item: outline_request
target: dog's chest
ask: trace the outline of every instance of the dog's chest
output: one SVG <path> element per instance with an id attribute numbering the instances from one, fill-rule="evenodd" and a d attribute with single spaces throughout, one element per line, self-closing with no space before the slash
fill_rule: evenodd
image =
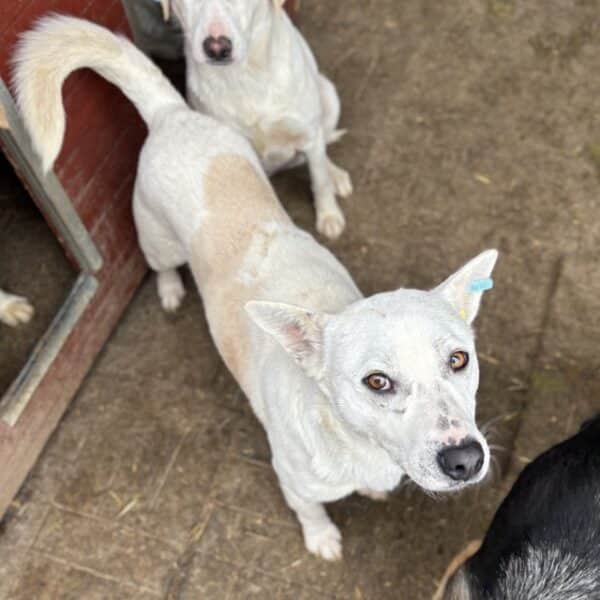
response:
<path id="1" fill-rule="evenodd" d="M 312 468 L 318 479 L 329 484 L 332 488 L 349 487 L 353 490 L 367 488 L 379 491 L 390 491 L 398 485 L 404 474 L 403 470 L 394 462 L 386 451 L 366 440 L 340 431 L 326 411 L 321 411 L 316 426 L 319 430 L 316 435 L 316 451 L 312 458 Z"/>
<path id="2" fill-rule="evenodd" d="M 336 500 L 354 491 L 365 488 L 382 492 L 391 491 L 397 487 L 404 475 L 404 471 L 396 465 L 392 464 L 386 456 L 379 457 L 380 459 L 366 461 L 356 457 L 343 461 L 331 461 L 329 456 L 314 456 L 312 462 L 312 472 L 316 475 L 316 479 L 312 481 L 312 485 L 306 486 L 313 488 L 313 493 L 318 491 L 319 500 L 324 502 Z"/>
<path id="3" fill-rule="evenodd" d="M 310 143 L 311 133 L 320 121 L 321 106 L 318 97 L 318 91 L 308 84 L 297 89 L 297 82 L 271 80 L 267 77 L 249 75 L 243 76 L 233 86 L 216 76 L 202 79 L 202 73 L 195 73 L 188 83 L 188 94 L 190 103 L 194 109 L 207 113 L 231 126 L 252 142 L 255 150 L 267 168 L 269 161 L 280 162 L 292 159 L 297 152 L 305 148 Z"/>

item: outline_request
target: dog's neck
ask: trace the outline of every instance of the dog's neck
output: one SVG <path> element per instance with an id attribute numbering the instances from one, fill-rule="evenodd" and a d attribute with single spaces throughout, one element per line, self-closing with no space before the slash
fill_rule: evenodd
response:
<path id="1" fill-rule="evenodd" d="M 333 484 L 344 482 L 352 482 L 358 487 L 389 491 L 396 487 L 404 474 L 403 470 L 394 462 L 389 454 L 375 442 L 355 431 L 335 414 L 330 402 L 324 394 L 314 399 L 308 413 L 313 425 L 310 429 L 312 438 L 306 442 L 314 449 L 311 463 L 313 469 L 321 479 Z"/>

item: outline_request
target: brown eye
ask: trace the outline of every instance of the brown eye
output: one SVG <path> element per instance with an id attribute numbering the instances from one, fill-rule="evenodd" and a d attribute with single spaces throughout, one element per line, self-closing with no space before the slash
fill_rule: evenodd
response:
<path id="1" fill-rule="evenodd" d="M 469 360 L 469 356 L 467 352 L 463 351 L 456 351 L 451 355 L 450 360 L 450 366 L 452 370 L 456 372 L 461 370 L 465 368 L 468 364 Z"/>
<path id="2" fill-rule="evenodd" d="M 372 373 L 363 379 L 363 383 L 372 390 L 378 392 L 384 392 L 392 390 L 392 382 L 390 378 L 383 373 L 377 372 Z"/>

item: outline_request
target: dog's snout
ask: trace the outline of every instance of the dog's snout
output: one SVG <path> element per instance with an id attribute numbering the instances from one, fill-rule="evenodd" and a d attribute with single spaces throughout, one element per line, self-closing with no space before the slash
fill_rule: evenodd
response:
<path id="1" fill-rule="evenodd" d="M 233 45 L 231 39 L 222 35 L 217 37 L 210 36 L 205 39 L 203 43 L 203 49 L 207 57 L 211 60 L 217 62 L 225 62 L 231 60 L 233 49 Z"/>
<path id="2" fill-rule="evenodd" d="M 470 440 L 460 445 L 450 446 L 443 449 L 437 455 L 438 464 L 443 472 L 452 479 L 458 481 L 467 481 L 480 472 L 484 462 L 484 452 L 480 443 L 474 440 Z"/>

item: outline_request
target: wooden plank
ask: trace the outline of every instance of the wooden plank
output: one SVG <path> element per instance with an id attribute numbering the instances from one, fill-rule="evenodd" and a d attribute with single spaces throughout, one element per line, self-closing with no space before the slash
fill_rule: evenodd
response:
<path id="1" fill-rule="evenodd" d="M 58 356 L 42 380 L 14 428 L 0 421 L 0 464 L 10 466 L 0 470 L 0 516 L 4 512 L 44 445 L 129 301 L 147 269 L 138 246 L 132 218 L 131 199 L 139 149 L 146 135 L 145 128 L 135 109 L 118 90 L 91 72 L 86 70 L 70 76 L 62 92 L 68 117 L 65 143 L 56 167 L 57 176 L 74 205 L 104 260 L 103 266 L 97 275 L 99 288 L 84 315 L 67 339 Z M 31 27 L 35 19 L 52 10 L 90 18 L 99 23 L 129 35 L 129 30 L 120 0 L 25 0 L 21 2 L 4 2 L 0 8 L 0 73 L 6 81 L 10 70 L 9 59 L 18 34 Z"/>
<path id="2" fill-rule="evenodd" d="M 297 16 L 297 12 L 299 11 L 300 7 L 301 0 L 286 0 L 284 4 L 285 9 L 287 10 L 290 15 L 294 18 Z"/>
<path id="3" fill-rule="evenodd" d="M 63 348 L 59 359 L 55 362 L 32 398 L 16 426 L 12 428 L 0 421 L 0 463 L 5 466 L 0 471 L 0 516 L 5 512 L 26 475 L 32 467 L 93 362 L 98 351 L 104 344 L 120 317 L 124 306 L 128 304 L 147 268 L 143 259 L 137 251 L 129 255 L 104 273 L 104 282 L 110 277 L 111 286 L 103 285 L 84 317 Z"/>

